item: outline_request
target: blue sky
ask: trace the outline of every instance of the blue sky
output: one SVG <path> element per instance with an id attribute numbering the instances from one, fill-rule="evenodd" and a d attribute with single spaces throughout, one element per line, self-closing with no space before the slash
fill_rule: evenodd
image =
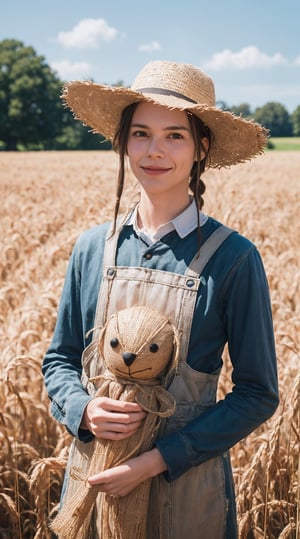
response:
<path id="1" fill-rule="evenodd" d="M 300 0 L 226 0 L 205 1 L 199 0 L 107 0 L 46 0 L 1 0 L 0 39 L 14 38 L 34 47 L 38 54 L 45 56 L 46 60 L 63 80 L 84 79 L 92 78 L 96 82 L 112 84 L 121 81 L 126 85 L 130 84 L 139 70 L 150 60 L 164 59 L 193 64 L 205 70 L 214 79 L 217 101 L 225 101 L 229 106 L 247 102 L 254 109 L 270 101 L 282 103 L 291 113 L 300 103 Z"/>

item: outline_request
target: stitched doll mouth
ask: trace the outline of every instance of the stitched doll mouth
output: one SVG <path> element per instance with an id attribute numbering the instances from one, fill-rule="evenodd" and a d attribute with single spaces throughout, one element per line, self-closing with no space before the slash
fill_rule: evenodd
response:
<path id="1" fill-rule="evenodd" d="M 138 374 L 149 371 L 151 372 L 153 370 L 149 367 L 141 369 L 133 370 L 132 370 L 129 366 L 128 371 L 126 374 L 130 377 L 134 377 L 137 373 Z M 119 369 L 116 369 L 116 373 L 121 376 L 124 376 L 125 373 Z"/>

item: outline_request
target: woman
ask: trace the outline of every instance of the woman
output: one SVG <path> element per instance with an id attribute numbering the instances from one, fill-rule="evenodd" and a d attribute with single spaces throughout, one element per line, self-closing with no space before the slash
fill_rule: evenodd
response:
<path id="1" fill-rule="evenodd" d="M 64 100 L 80 120 L 111 140 L 120 157 L 120 167 L 113 225 L 103 224 L 83 233 L 76 243 L 68 269 L 52 343 L 44 359 L 43 371 L 54 417 L 66 426 L 76 439 L 75 443 L 88 461 L 89 443 L 94 437 L 118 440 L 127 438 L 140 427 L 145 415 L 139 405 L 93 397 L 88 379 L 99 372 L 98 361 L 87 352 L 81 357 L 90 342 L 87 332 L 102 325 L 113 312 L 135 304 L 148 304 L 165 313 L 180 332 L 180 359 L 177 371 L 168 379 L 168 389 L 175 397 L 177 404 L 175 414 L 163 424 L 153 449 L 123 464 L 89 478 L 90 484 L 113 496 L 125 496 L 141 482 L 152 476 L 147 538 L 180 539 L 188 534 L 190 538 L 235 538 L 237 534 L 233 484 L 228 450 L 272 415 L 278 404 L 278 395 L 275 350 L 268 286 L 259 253 L 251 242 L 202 213 L 204 186 L 202 175 L 207 167 L 221 167 L 243 162 L 261 153 L 266 141 L 266 132 L 261 126 L 215 108 L 214 86 L 212 80 L 200 70 L 190 65 L 159 61 L 146 64 L 129 90 L 85 82 L 74 82 L 66 85 Z M 124 181 L 126 156 L 140 187 L 140 201 L 126 217 L 117 219 Z M 227 342 L 233 369 L 233 390 L 216 403 L 218 377 L 222 366 L 222 352 Z M 71 453 L 62 502 L 73 487 L 69 471 L 75 463 Z M 97 537 L 97 519 L 95 515 L 93 537 Z"/>

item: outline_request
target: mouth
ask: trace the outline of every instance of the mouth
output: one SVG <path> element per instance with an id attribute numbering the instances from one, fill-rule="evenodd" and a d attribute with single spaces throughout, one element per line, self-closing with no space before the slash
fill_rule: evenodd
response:
<path id="1" fill-rule="evenodd" d="M 168 172 L 172 169 L 168 168 L 167 168 L 148 166 L 143 166 L 141 167 L 143 171 L 143 172 L 147 174 L 148 175 L 154 176 L 163 174 Z"/>

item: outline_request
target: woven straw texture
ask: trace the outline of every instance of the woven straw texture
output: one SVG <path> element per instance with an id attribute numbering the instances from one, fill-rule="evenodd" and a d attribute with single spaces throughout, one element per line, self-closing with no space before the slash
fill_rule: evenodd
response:
<path id="1" fill-rule="evenodd" d="M 87 482 L 87 477 L 117 465 L 152 448 L 160 425 L 161 418 L 171 416 L 175 410 L 175 401 L 171 394 L 161 386 L 162 379 L 158 377 L 166 373 L 177 364 L 177 338 L 172 326 L 165 317 L 156 311 L 147 307 L 133 307 L 115 314 L 109 319 L 99 337 L 99 352 L 106 365 L 110 364 L 117 375 L 107 368 L 103 374 L 92 379 L 98 389 L 96 395 L 121 400 L 139 403 L 148 413 L 138 431 L 126 440 L 116 441 L 97 439 L 93 441 L 93 451 L 87 476 L 83 477 L 79 468 L 70 472 L 78 479 L 79 487 L 71 497 L 66 500 L 61 511 L 52 523 L 51 528 L 61 539 L 89 539 L 91 527 L 97 528 L 98 537 L 105 539 L 145 539 L 151 480 L 146 480 L 125 497 L 115 497 L 99 493 L 99 486 L 90 486 Z M 141 358 L 141 369 L 133 364 L 127 367 L 121 354 L 129 352 L 136 354 L 136 364 Z M 111 346 L 112 339 L 118 339 L 119 347 Z M 97 511 L 96 522 L 91 522 L 93 510 Z M 150 368 L 145 368 L 147 362 Z M 122 380 L 122 370 L 125 376 Z"/>
<path id="2" fill-rule="evenodd" d="M 148 63 L 137 76 L 131 88 L 113 87 L 86 81 L 71 81 L 65 85 L 62 97 L 63 101 L 73 112 L 75 117 L 91 128 L 94 133 L 103 134 L 107 139 L 112 139 L 118 126 L 123 109 L 130 104 L 142 101 L 148 101 L 172 109 L 186 110 L 196 115 L 210 128 L 212 135 L 212 142 L 210 150 L 210 167 L 219 168 L 244 162 L 263 152 L 267 139 L 267 130 L 255 122 L 238 117 L 227 111 L 223 111 L 215 107 L 215 93 L 213 81 L 201 70 L 188 64 L 181 64 L 165 61 L 156 61 Z"/>

